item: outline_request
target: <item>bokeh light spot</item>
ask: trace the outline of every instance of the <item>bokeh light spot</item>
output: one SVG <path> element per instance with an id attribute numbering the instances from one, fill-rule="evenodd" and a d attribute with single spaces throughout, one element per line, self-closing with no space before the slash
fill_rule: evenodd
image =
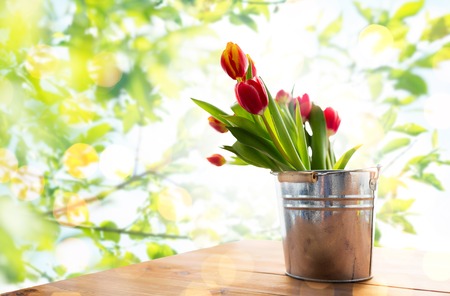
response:
<path id="1" fill-rule="evenodd" d="M 438 281 L 445 281 L 450 280 L 450 252 L 428 252 L 424 254 L 423 263 L 423 268 L 425 273 L 431 280 Z"/>
<path id="2" fill-rule="evenodd" d="M 0 148 L 0 183 L 4 183 L 9 181 L 12 175 L 17 171 L 18 165 L 18 161 L 13 153 L 6 149 L 2 148 Z"/>
<path id="3" fill-rule="evenodd" d="M 91 146 L 87 144 L 81 143 L 76 143 L 66 150 L 63 157 L 63 162 L 65 167 L 69 174 L 76 178 L 86 178 L 94 174 L 97 169 L 99 157 L 95 149 Z"/>
<path id="4" fill-rule="evenodd" d="M 118 83 L 122 76 L 122 71 L 119 69 L 116 57 L 113 53 L 104 52 L 95 56 L 88 64 L 88 68 L 89 76 L 98 86 L 105 87 L 111 87 Z"/>
<path id="5" fill-rule="evenodd" d="M 45 76 L 47 76 L 55 73 L 59 65 L 59 61 L 53 52 L 51 47 L 44 44 L 40 44 L 30 49 L 25 63 L 25 67 L 32 77 L 40 79 Z"/>
<path id="6" fill-rule="evenodd" d="M 231 257 L 224 255 L 212 255 L 206 258 L 202 264 L 202 269 L 201 273 L 203 281 L 210 287 L 216 287 L 220 286 L 229 285 L 236 281 L 236 267 L 234 262 Z"/>
<path id="7" fill-rule="evenodd" d="M 99 162 L 100 169 L 104 176 L 112 180 L 123 180 L 132 174 L 134 167 L 135 160 L 132 152 L 126 147 L 118 145 L 109 145 L 100 155 L 100 164 Z"/>
<path id="8" fill-rule="evenodd" d="M 84 95 L 80 95 L 64 100 L 59 107 L 59 111 L 62 117 L 66 119 L 69 124 L 87 123 L 93 120 L 96 114 L 94 111 L 95 106 L 93 102 Z"/>
<path id="9" fill-rule="evenodd" d="M 74 272 L 81 272 L 85 271 L 88 265 L 91 258 L 91 251 L 87 243 L 80 239 L 72 238 L 68 238 L 63 241 L 56 246 L 55 254 L 58 262 L 62 265 L 66 267 L 69 273 Z"/>
<path id="10" fill-rule="evenodd" d="M 393 38 L 392 34 L 389 29 L 384 26 L 376 24 L 371 24 L 362 30 L 359 35 L 358 42 L 359 46 L 360 46 L 372 55 L 378 54 L 393 46 Z"/>
<path id="11" fill-rule="evenodd" d="M 73 226 L 81 225 L 80 224 L 89 220 L 89 210 L 86 201 L 76 193 L 66 192 L 58 192 L 55 197 L 53 208 L 53 214 L 56 220 L 61 224 Z"/>
<path id="12" fill-rule="evenodd" d="M 185 189 L 178 187 L 169 187 L 171 188 L 166 188 L 159 194 L 158 201 L 158 212 L 166 219 L 172 221 L 179 221 L 187 216 L 189 212 L 190 208 L 192 204 L 192 199 L 189 193 Z"/>
<path id="13" fill-rule="evenodd" d="M 424 106 L 424 115 L 426 119 L 431 126 L 435 128 L 442 129 L 446 129 L 450 127 L 450 122 L 448 119 L 447 108 L 442 107 L 447 105 L 450 100 L 450 95 L 442 93 L 437 93 L 432 95 L 425 101 Z"/>
<path id="14" fill-rule="evenodd" d="M 41 195 L 44 189 L 44 178 L 37 170 L 27 166 L 22 166 L 12 175 L 11 180 L 11 190 L 20 200 L 29 201 L 36 199 Z"/>

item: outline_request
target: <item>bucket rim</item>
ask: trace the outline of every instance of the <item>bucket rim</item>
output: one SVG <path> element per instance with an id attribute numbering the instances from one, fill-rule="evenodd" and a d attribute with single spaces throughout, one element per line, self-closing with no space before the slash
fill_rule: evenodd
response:
<path id="1" fill-rule="evenodd" d="M 334 169 L 328 170 L 314 170 L 294 171 L 295 170 L 289 171 L 271 171 L 270 173 L 275 176 L 284 175 L 282 174 L 297 175 L 312 175 L 310 174 L 324 175 L 335 174 L 351 172 L 379 172 L 381 168 L 381 165 L 376 165 L 378 166 L 364 168 L 356 169 L 340 169 L 332 170 Z"/>

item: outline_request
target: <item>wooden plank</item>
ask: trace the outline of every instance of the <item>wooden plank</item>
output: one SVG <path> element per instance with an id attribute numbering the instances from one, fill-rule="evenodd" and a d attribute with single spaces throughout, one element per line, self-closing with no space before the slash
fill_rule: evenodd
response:
<path id="1" fill-rule="evenodd" d="M 4 296 L 21 295 L 77 296 L 94 295 L 235 295 L 377 295 L 445 295 L 450 296 L 450 280 L 434 280 L 427 277 L 423 267 L 424 252 L 414 251 L 375 249 L 374 258 L 374 280 L 353 284 L 332 284 L 308 282 L 291 278 L 284 274 L 284 259 L 280 241 L 243 241 L 220 245 L 215 247 L 200 250 L 105 271 L 4 294 Z"/>

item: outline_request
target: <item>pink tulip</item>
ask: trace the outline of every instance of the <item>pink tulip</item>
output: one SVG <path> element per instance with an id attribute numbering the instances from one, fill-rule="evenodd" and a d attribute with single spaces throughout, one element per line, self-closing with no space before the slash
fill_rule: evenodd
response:
<path id="1" fill-rule="evenodd" d="M 305 93 L 303 96 L 299 96 L 293 99 L 292 100 L 294 109 L 295 111 L 296 104 L 299 103 L 300 105 L 301 113 L 303 122 L 305 122 L 308 120 L 310 112 L 311 112 L 312 104 L 310 100 L 309 95 Z"/>
<path id="2" fill-rule="evenodd" d="M 276 95 L 275 100 L 275 101 L 281 105 L 288 104 L 292 99 L 292 98 L 291 94 L 282 89 L 281 90 L 280 89 Z"/>
<path id="3" fill-rule="evenodd" d="M 218 154 L 214 154 L 209 157 L 207 157 L 207 160 L 212 164 L 216 166 L 221 166 L 225 164 L 226 162 L 225 158 L 222 155 Z"/>
<path id="4" fill-rule="evenodd" d="M 252 114 L 259 115 L 263 115 L 264 111 L 268 105 L 268 96 L 264 85 L 261 79 L 257 77 L 253 77 L 255 78 L 246 81 L 238 82 L 235 87 L 235 92 L 237 100 L 241 107 L 247 111 Z"/>
<path id="5" fill-rule="evenodd" d="M 329 107 L 327 107 L 324 111 L 324 115 L 326 123 L 327 129 L 327 135 L 330 136 L 335 135 L 339 127 L 341 120 L 337 112 L 333 108 Z"/>

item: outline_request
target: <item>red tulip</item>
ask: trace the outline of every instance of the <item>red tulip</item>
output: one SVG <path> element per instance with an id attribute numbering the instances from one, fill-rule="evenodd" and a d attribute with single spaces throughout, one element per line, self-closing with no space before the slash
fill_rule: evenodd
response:
<path id="1" fill-rule="evenodd" d="M 282 105 L 287 104 L 292 100 L 290 93 L 289 93 L 284 90 L 279 90 L 277 94 L 276 93 L 275 101 L 280 104 Z"/>
<path id="2" fill-rule="evenodd" d="M 221 56 L 221 65 L 225 72 L 233 79 L 239 81 L 245 80 L 245 77 L 249 63 L 246 55 L 237 44 L 228 41 L 226 48 L 223 52 Z"/>
<path id="3" fill-rule="evenodd" d="M 228 130 L 225 125 L 225 124 L 220 121 L 212 116 L 208 117 L 209 125 L 215 129 L 217 131 L 221 133 L 224 133 L 228 131 Z"/>
<path id="4" fill-rule="evenodd" d="M 264 111 L 268 105 L 268 96 L 264 85 L 260 78 L 254 77 L 253 79 L 245 81 L 238 82 L 235 87 L 235 92 L 238 103 L 247 111 L 252 114 L 259 115 L 263 115 Z"/>
<path id="5" fill-rule="evenodd" d="M 327 107 L 324 111 L 324 115 L 326 123 L 327 129 L 327 135 L 330 136 L 335 135 L 339 127 L 341 120 L 337 112 L 333 108 L 329 107 Z"/>
<path id="6" fill-rule="evenodd" d="M 225 164 L 226 162 L 225 158 L 222 155 L 218 154 L 214 154 L 209 157 L 207 157 L 207 160 L 212 164 L 217 166 L 221 166 Z"/>
<path id="7" fill-rule="evenodd" d="M 300 105 L 301 113 L 303 122 L 305 122 L 308 118 L 311 111 L 312 105 L 311 101 L 310 100 L 309 95 L 305 93 L 302 97 L 297 97 L 297 100 Z"/>

